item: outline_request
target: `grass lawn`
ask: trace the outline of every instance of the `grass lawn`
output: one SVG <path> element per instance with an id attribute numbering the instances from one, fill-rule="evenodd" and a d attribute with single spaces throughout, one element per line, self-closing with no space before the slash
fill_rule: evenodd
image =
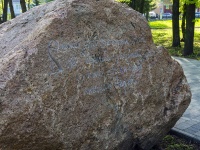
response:
<path id="1" fill-rule="evenodd" d="M 149 24 L 152 29 L 167 29 L 172 28 L 172 20 L 158 20 L 156 21 L 150 21 Z M 199 27 L 200 29 L 200 19 L 196 19 L 195 23 L 195 27 Z M 180 25 L 181 27 L 181 22 L 182 22 L 180 19 Z"/>
<path id="2" fill-rule="evenodd" d="M 172 21 L 170 20 L 167 20 L 163 21 L 157 21 L 149 22 L 149 24 L 151 28 L 152 33 L 154 42 L 157 46 L 161 45 L 168 49 L 169 53 L 173 56 L 181 56 L 182 58 L 182 53 L 184 45 L 183 41 L 182 43 L 181 41 L 181 47 L 179 48 L 175 48 L 171 47 L 172 43 Z M 192 58 L 200 60 L 200 18 L 196 23 L 194 42 L 194 54 L 189 56 L 188 57 L 188 58 Z M 182 33 L 181 36 L 182 38 Z M 181 31 L 180 32 L 181 34 Z"/>

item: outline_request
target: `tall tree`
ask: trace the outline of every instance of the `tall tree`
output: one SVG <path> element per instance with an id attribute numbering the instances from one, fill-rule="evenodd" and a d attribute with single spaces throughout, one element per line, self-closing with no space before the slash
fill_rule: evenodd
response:
<path id="1" fill-rule="evenodd" d="M 11 16 L 11 19 L 15 18 L 15 15 L 13 5 L 12 0 L 9 0 L 9 4 Z"/>
<path id="2" fill-rule="evenodd" d="M 144 12 L 144 10 L 145 0 L 141 0 L 139 10 L 139 12 L 143 14 Z"/>
<path id="3" fill-rule="evenodd" d="M 173 0 L 173 4 L 172 9 L 173 13 L 172 18 L 173 36 L 172 47 L 180 47 L 180 39 L 179 24 L 179 0 Z"/>
<path id="4" fill-rule="evenodd" d="M 3 0 L 0 0 L 0 25 L 3 21 L 2 20 L 3 8 Z"/>
<path id="5" fill-rule="evenodd" d="M 28 11 L 30 8 L 30 0 L 28 0 Z"/>
<path id="6" fill-rule="evenodd" d="M 148 13 L 150 13 L 148 12 L 156 8 L 156 6 L 155 8 L 156 4 L 155 0 L 117 0 L 115 1 L 119 1 L 119 2 L 128 4 L 130 7 L 139 12 L 143 14 Z"/>
<path id="7" fill-rule="evenodd" d="M 149 12 L 152 10 L 156 9 L 156 4 L 154 0 L 145 0 L 144 7 L 144 14 L 146 14 L 146 18 L 148 21 L 149 16 Z"/>
<path id="8" fill-rule="evenodd" d="M 130 5 L 131 8 L 136 9 L 136 0 L 131 0 Z"/>
<path id="9" fill-rule="evenodd" d="M 35 5 L 38 6 L 40 4 L 39 0 L 34 0 Z"/>
<path id="10" fill-rule="evenodd" d="M 3 0 L 0 0 L 0 13 L 2 16 L 3 10 Z"/>
<path id="11" fill-rule="evenodd" d="M 7 21 L 7 17 L 8 5 L 8 0 L 4 0 L 3 11 L 3 22 L 6 22 Z"/>
<path id="12" fill-rule="evenodd" d="M 22 8 L 22 13 L 26 12 L 27 11 L 26 4 L 25 0 L 20 0 L 21 10 Z"/>
<path id="13" fill-rule="evenodd" d="M 195 15 L 195 3 L 189 3 L 191 4 L 187 4 L 186 7 L 186 24 L 185 39 L 183 54 L 185 56 L 192 54 L 193 54 L 193 50 L 194 34 L 194 29 L 195 21 L 194 23 Z"/>
<path id="14" fill-rule="evenodd" d="M 181 23 L 182 35 L 183 36 L 181 40 L 183 43 L 185 38 L 186 22 L 186 4 L 184 4 L 182 10 L 183 15 L 182 18 L 182 25 Z"/>

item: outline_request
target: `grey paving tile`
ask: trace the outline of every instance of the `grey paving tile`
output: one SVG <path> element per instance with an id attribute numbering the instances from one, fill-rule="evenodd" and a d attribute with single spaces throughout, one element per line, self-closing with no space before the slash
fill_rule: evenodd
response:
<path id="1" fill-rule="evenodd" d="M 187 129 L 189 128 L 185 129 L 184 130 L 184 131 L 189 133 L 193 135 L 198 131 L 195 130 L 190 129 L 192 128 Z"/>
<path id="2" fill-rule="evenodd" d="M 198 110 L 191 110 L 189 111 L 190 115 L 198 117 L 196 116 L 199 116 L 200 112 L 199 110 Z"/>
<path id="3" fill-rule="evenodd" d="M 200 139 L 200 131 L 193 134 L 197 135 L 195 136 L 199 136 Z"/>
<path id="4" fill-rule="evenodd" d="M 195 135 L 194 138 L 198 140 L 199 142 L 200 140 L 200 136 L 199 135 Z M 200 147 L 198 147 L 199 148 L 200 150 Z"/>
<path id="5" fill-rule="evenodd" d="M 175 130 L 175 131 L 185 135 L 189 137 L 195 137 L 197 135 L 191 134 L 190 133 L 183 131 L 185 130 L 176 129 L 178 128 L 174 127 L 173 130 Z"/>
<path id="6" fill-rule="evenodd" d="M 191 130 L 197 132 L 199 132 L 200 130 L 199 126 L 191 126 L 186 129 L 184 130 Z"/>
<path id="7" fill-rule="evenodd" d="M 198 63 L 196 64 L 195 65 L 199 68 L 200 68 L 200 64 Z"/>
<path id="8" fill-rule="evenodd" d="M 190 126 L 200 123 L 196 121 L 191 119 L 192 120 L 188 120 L 183 123 L 187 124 L 192 125 Z"/>
<path id="9" fill-rule="evenodd" d="M 192 105 L 192 101 L 189 106 L 185 112 L 188 112 L 193 109 Z M 194 104 L 193 103 L 193 105 L 194 105 Z"/>
<path id="10" fill-rule="evenodd" d="M 192 116 L 189 114 L 185 114 L 182 116 L 189 118 Z"/>
<path id="11" fill-rule="evenodd" d="M 196 94 L 199 95 L 200 87 L 193 87 L 192 86 L 191 91 L 195 93 L 192 94 Z"/>
<path id="12" fill-rule="evenodd" d="M 194 120 L 199 121 L 200 123 L 200 114 L 199 116 L 194 118 Z"/>
<path id="13" fill-rule="evenodd" d="M 183 69 L 188 82 L 191 89 L 192 95 L 192 99 L 190 105 L 182 116 L 176 124 L 173 129 L 177 131 L 190 137 L 193 137 L 200 140 L 200 61 L 199 61 L 192 59 L 183 58 L 177 57 L 172 57 L 179 62 Z"/>
<path id="14" fill-rule="evenodd" d="M 200 132 L 200 123 L 199 123 L 197 124 L 196 124 L 190 127 L 190 128 L 194 128 L 195 130 L 199 130 Z"/>
<path id="15" fill-rule="evenodd" d="M 189 114 L 193 116 L 198 117 L 199 115 L 199 111 L 197 110 L 190 109 L 189 111 L 188 109 Z M 194 109 L 195 109 L 196 106 L 193 106 Z M 192 118 L 191 117 L 191 119 L 192 119 Z"/>
<path id="16" fill-rule="evenodd" d="M 190 100 L 195 101 L 193 100 L 198 101 L 199 101 L 200 96 L 200 92 L 199 94 L 200 90 L 199 92 L 194 90 L 192 90 L 196 93 L 192 93 L 192 99 Z M 199 85 L 200 85 L 200 84 L 199 83 Z"/>
<path id="17" fill-rule="evenodd" d="M 181 123 L 177 125 L 175 125 L 175 127 L 181 130 L 184 130 L 192 126 L 191 124 L 188 124 L 184 122 L 182 123 Z"/>
<path id="18" fill-rule="evenodd" d="M 193 94 L 192 97 L 192 99 L 190 104 L 195 104 L 199 102 L 200 102 L 200 95 L 196 93 L 197 94 Z"/>
<path id="19" fill-rule="evenodd" d="M 183 118 L 185 117 L 181 117 L 176 123 L 177 126 L 182 123 L 186 122 L 187 120 Z"/>
<path id="20" fill-rule="evenodd" d="M 183 119 L 187 121 L 188 120 L 189 120 L 191 119 L 184 117 L 179 118 L 182 119 Z"/>

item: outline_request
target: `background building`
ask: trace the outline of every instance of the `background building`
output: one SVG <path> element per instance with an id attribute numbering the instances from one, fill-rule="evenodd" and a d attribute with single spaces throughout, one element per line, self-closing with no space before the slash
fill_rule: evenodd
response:
<path id="1" fill-rule="evenodd" d="M 158 6 L 154 11 L 156 14 L 160 15 L 162 13 L 172 13 L 172 4 L 171 0 L 162 0 L 158 1 L 157 7 Z"/>

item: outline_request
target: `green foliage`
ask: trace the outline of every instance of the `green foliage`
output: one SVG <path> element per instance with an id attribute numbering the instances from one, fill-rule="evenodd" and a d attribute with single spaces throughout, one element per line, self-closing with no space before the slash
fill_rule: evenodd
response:
<path id="1" fill-rule="evenodd" d="M 122 3 L 126 3 L 127 4 L 137 11 L 139 11 L 141 13 L 150 13 L 148 12 L 156 8 L 156 0 L 144 0 L 144 2 L 143 4 L 143 0 L 135 0 L 134 2 L 134 6 L 131 6 L 131 0 L 115 0 Z M 143 8 L 142 10 L 140 9 Z"/>
<path id="2" fill-rule="evenodd" d="M 153 10 L 157 8 L 156 0 L 148 0 L 146 1 L 148 2 L 145 6 L 147 10 L 149 7 L 149 11 Z M 148 7 L 148 5 L 149 5 L 149 6 Z"/>
<path id="3" fill-rule="evenodd" d="M 48 2 L 54 1 L 55 0 L 46 0 L 46 4 Z"/>
<path id="4" fill-rule="evenodd" d="M 25 0 L 26 4 L 30 3 L 31 5 L 33 2 L 33 0 Z"/>
<path id="5" fill-rule="evenodd" d="M 126 3 L 126 4 L 130 5 L 131 1 L 132 0 L 115 0 L 122 3 Z"/>
<path id="6" fill-rule="evenodd" d="M 191 146 L 183 144 L 172 144 L 174 145 L 170 145 L 165 149 L 168 150 L 193 150 L 195 149 Z"/>
<path id="7" fill-rule="evenodd" d="M 0 0 L 0 15 L 4 14 L 3 13 L 3 0 Z"/>
<path id="8" fill-rule="evenodd" d="M 163 142 L 170 144 L 175 144 L 175 138 L 173 136 L 169 135 L 168 135 L 163 138 Z"/>
<path id="9" fill-rule="evenodd" d="M 164 137 L 162 141 L 162 146 L 164 147 L 168 147 L 166 146 L 171 145 L 175 144 L 175 140 L 173 136 L 169 135 L 168 135 Z"/>
<path id="10" fill-rule="evenodd" d="M 162 148 L 164 148 L 166 150 L 195 150 L 193 146 L 189 144 L 186 144 L 188 143 L 184 140 L 171 135 L 168 135 L 164 137 L 161 143 Z"/>
<path id="11" fill-rule="evenodd" d="M 38 5 L 44 4 L 48 2 L 55 1 L 53 0 L 30 0 L 30 2 L 31 8 Z M 29 0 L 26 0 L 27 4 Z"/>
<path id="12" fill-rule="evenodd" d="M 183 12 L 183 5 L 186 4 L 186 5 L 191 4 L 195 4 L 197 8 L 200 7 L 200 0 L 182 0 L 178 1 L 180 2 L 180 10 L 179 8 L 180 12 Z"/>
<path id="13" fill-rule="evenodd" d="M 199 3 L 199 0 L 184 0 L 187 5 L 191 4 L 195 4 Z"/>

